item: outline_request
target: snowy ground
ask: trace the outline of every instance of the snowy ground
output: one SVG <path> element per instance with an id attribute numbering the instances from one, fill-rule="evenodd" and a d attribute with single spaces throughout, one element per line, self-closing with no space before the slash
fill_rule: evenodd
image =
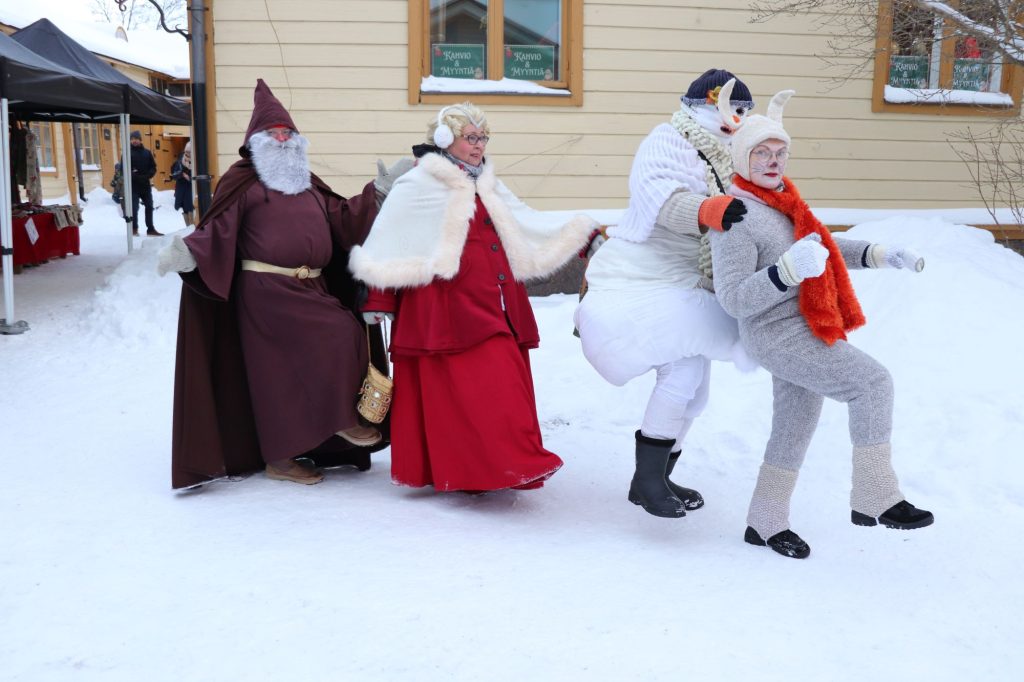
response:
<path id="1" fill-rule="evenodd" d="M 107 194 L 93 192 L 81 233 L 82 255 L 28 270 L 15 278 L 16 318 L 30 322 L 28 334 L 0 338 L 0 425 L 4 470 L 0 507 L 0 681 L 386 680 L 1011 680 L 1024 666 L 1020 532 L 1024 526 L 1024 354 L 1024 259 L 994 243 L 988 233 L 931 219 L 890 218 L 855 227 L 852 236 L 912 246 L 928 259 L 925 272 L 855 272 L 853 278 L 870 323 L 850 339 L 889 367 L 897 384 L 894 453 L 904 491 L 913 502 L 936 512 L 936 525 L 913 533 L 852 526 L 847 505 L 850 460 L 845 408 L 828 402 L 795 495 L 792 522 L 814 550 L 807 561 L 793 561 L 742 542 L 746 508 L 770 425 L 770 382 L 764 371 L 743 375 L 726 365 L 716 365 L 711 404 L 690 433 L 678 479 L 702 491 L 708 506 L 677 521 L 651 517 L 625 500 L 632 462 L 632 441 L 651 382 L 642 378 L 621 389 L 605 384 L 584 361 L 572 332 L 573 296 L 534 299 L 543 345 L 532 357 L 545 442 L 567 462 L 544 490 L 466 497 L 392 487 L 385 450 L 368 473 L 335 470 L 313 488 L 271 481 L 260 475 L 182 495 L 171 492 L 169 473 L 172 378 L 179 280 L 155 276 L 155 252 L 167 239 L 137 238 L 135 252 L 126 257 L 123 227 Z M 181 225 L 167 192 L 158 195 L 157 228 L 170 233 Z"/>

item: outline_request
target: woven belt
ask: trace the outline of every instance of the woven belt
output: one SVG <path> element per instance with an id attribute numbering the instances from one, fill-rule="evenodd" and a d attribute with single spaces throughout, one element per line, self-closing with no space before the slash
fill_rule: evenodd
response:
<path id="1" fill-rule="evenodd" d="M 305 265 L 295 268 L 286 268 L 252 260 L 241 260 L 241 270 L 278 274 L 300 279 L 315 278 L 321 276 L 321 269 L 317 268 L 311 268 Z"/>

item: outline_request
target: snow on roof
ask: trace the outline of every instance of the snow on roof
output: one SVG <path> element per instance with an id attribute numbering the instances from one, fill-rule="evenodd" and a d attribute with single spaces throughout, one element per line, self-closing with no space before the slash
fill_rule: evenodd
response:
<path id="1" fill-rule="evenodd" d="M 115 36 L 117 27 L 111 24 L 80 21 L 49 15 L 36 9 L 3 7 L 0 10 L 0 22 L 18 28 L 23 28 L 44 17 L 50 20 L 62 31 L 91 52 L 177 78 L 186 79 L 190 77 L 189 44 L 180 34 L 151 29 L 137 29 L 127 32 L 128 42 Z"/>

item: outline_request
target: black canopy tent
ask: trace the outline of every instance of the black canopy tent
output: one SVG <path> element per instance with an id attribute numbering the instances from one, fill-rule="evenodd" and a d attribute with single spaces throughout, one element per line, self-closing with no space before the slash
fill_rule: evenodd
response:
<path id="1" fill-rule="evenodd" d="M 129 123 L 192 125 L 191 107 L 187 102 L 161 94 L 133 80 L 87 50 L 44 18 L 8 36 L 0 34 L 0 45 L 6 45 L 15 62 L 31 64 L 35 70 L 22 69 L 10 72 L 5 68 L 0 77 L 6 84 L 16 88 L 10 97 L 12 109 L 22 118 L 34 120 L 119 122 L 121 131 L 122 167 L 129 168 Z M 27 328 L 26 324 L 13 322 L 13 284 L 9 278 L 12 267 L 11 258 L 5 256 L 4 281 L 6 322 L 0 320 L 0 333 L 17 333 Z M 131 173 L 124 172 L 123 204 L 128 252 L 132 250 L 132 202 Z M 11 226 L 9 174 L 7 169 L 3 213 L 7 216 L 3 244 L 12 243 Z M 7 121 L 5 112 L 3 126 L 5 138 L 4 159 L 9 164 L 9 145 L 6 140 Z"/>
<path id="2" fill-rule="evenodd" d="M 192 119 L 191 109 L 188 102 L 161 94 L 135 81 L 95 55 L 76 42 L 47 19 L 43 18 L 13 33 L 10 38 L 39 55 L 77 74 L 123 87 L 124 101 L 123 113 L 129 114 L 133 122 L 143 124 L 168 124 L 191 125 Z"/>
<path id="3" fill-rule="evenodd" d="M 26 324 L 14 321 L 13 274 L 13 237 L 12 230 L 9 113 L 14 112 L 21 120 L 66 121 L 111 121 L 117 119 L 124 107 L 122 89 L 114 84 L 82 76 L 42 57 L 0 32 L 0 176 L 0 256 L 3 262 L 4 318 L 0 320 L 0 333 L 19 333 L 28 329 Z"/>
<path id="4" fill-rule="evenodd" d="M 115 84 L 89 77 L 83 79 L 81 74 L 55 63 L 0 32 L 0 95 L 8 101 L 9 111 L 32 116 L 32 120 L 71 121 L 115 120 L 123 108 L 123 94 Z"/>
<path id="5" fill-rule="evenodd" d="M 168 124 L 191 125 L 192 117 L 189 103 L 157 92 L 133 80 L 77 43 L 47 19 L 43 18 L 13 33 L 11 38 L 27 48 L 69 70 L 86 77 L 107 82 L 120 87 L 124 98 L 121 121 L 122 168 L 129 168 L 129 122 L 145 124 Z M 132 251 L 132 200 L 131 173 L 123 172 L 122 205 L 125 222 L 127 249 Z"/>

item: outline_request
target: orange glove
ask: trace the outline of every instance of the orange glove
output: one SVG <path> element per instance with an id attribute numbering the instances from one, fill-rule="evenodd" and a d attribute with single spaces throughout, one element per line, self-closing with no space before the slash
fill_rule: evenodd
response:
<path id="1" fill-rule="evenodd" d="M 721 195 L 707 199 L 701 203 L 698 214 L 698 222 L 700 226 L 720 231 L 725 231 L 730 229 L 732 225 L 741 221 L 746 213 L 746 208 L 741 200 L 725 195 Z"/>

